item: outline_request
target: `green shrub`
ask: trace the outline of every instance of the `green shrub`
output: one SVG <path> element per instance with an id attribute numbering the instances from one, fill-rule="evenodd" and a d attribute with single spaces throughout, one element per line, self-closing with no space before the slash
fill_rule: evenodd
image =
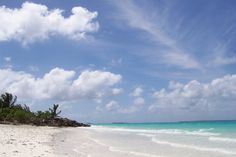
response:
<path id="1" fill-rule="evenodd" d="M 40 119 L 44 119 L 45 120 L 50 119 L 51 115 L 49 111 L 41 112 L 43 111 L 39 111 L 36 113 L 36 117 Z"/>
<path id="2" fill-rule="evenodd" d="M 24 123 L 30 120 L 32 116 L 31 113 L 27 112 L 26 112 L 23 110 L 17 110 L 14 114 L 14 120 L 16 120 L 21 123 Z"/>
<path id="3" fill-rule="evenodd" d="M 61 111 L 58 111 L 59 104 L 54 104 L 53 107 L 46 111 L 31 112 L 29 106 L 16 103 L 17 99 L 17 97 L 9 93 L 5 93 L 0 95 L 0 121 L 11 122 L 27 123 L 34 124 L 47 124 L 51 120 L 57 118 Z"/>
<path id="4" fill-rule="evenodd" d="M 13 111 L 9 108 L 2 108 L 0 111 L 0 119 L 3 120 L 12 120 L 13 118 Z"/>

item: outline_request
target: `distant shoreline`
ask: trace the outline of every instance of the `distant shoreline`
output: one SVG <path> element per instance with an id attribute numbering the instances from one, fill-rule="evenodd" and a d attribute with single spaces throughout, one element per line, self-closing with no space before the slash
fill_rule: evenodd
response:
<path id="1" fill-rule="evenodd" d="M 90 123 L 91 125 L 95 125 L 110 124 L 154 124 L 152 123 L 159 124 L 157 123 L 162 124 L 168 123 L 166 124 L 171 123 L 192 123 L 197 122 L 195 123 L 200 122 L 204 122 L 202 123 L 207 122 L 232 122 L 236 121 L 236 120 L 196 120 L 192 121 L 183 121 L 167 122 L 119 122 L 103 123 Z"/>

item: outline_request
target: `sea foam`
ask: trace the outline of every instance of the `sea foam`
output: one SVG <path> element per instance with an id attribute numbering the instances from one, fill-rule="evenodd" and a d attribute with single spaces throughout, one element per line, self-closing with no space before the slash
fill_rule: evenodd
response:
<path id="1" fill-rule="evenodd" d="M 212 141 L 223 142 L 232 143 L 236 143 L 236 139 L 234 138 L 220 137 L 209 137 L 209 140 Z"/>
<path id="2" fill-rule="evenodd" d="M 155 129 L 157 130 L 149 129 L 137 129 L 121 128 L 104 127 L 98 126 L 92 127 L 97 130 L 97 129 L 101 131 L 111 131 L 128 132 L 141 133 L 158 134 L 166 134 L 185 135 L 190 135 L 207 136 L 219 136 L 220 134 L 218 133 L 208 132 L 213 129 L 202 129 L 190 131 L 186 130 L 176 129 Z"/>
<path id="3" fill-rule="evenodd" d="M 213 148 L 201 147 L 193 145 L 188 145 L 184 144 L 176 143 L 160 140 L 154 137 L 153 136 L 152 140 L 154 143 L 164 145 L 168 145 L 172 147 L 178 148 L 189 149 L 200 151 L 212 152 L 216 152 L 224 154 L 232 155 L 236 155 L 236 152 L 235 151 L 231 151 L 221 148 Z"/>
<path id="4" fill-rule="evenodd" d="M 123 150 L 120 148 L 115 147 L 108 145 L 104 143 L 99 140 L 92 138 L 88 138 L 91 140 L 102 146 L 106 147 L 110 150 L 108 151 L 121 153 L 123 154 L 127 154 L 139 156 L 148 157 L 164 157 L 162 156 L 157 155 L 146 153 L 140 152 L 129 150 Z"/>

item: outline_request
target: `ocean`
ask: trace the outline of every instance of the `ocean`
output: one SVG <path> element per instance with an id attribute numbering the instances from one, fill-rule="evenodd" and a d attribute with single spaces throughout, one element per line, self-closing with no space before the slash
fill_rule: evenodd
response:
<path id="1" fill-rule="evenodd" d="M 123 152 L 128 154 L 132 154 L 135 156 L 178 157 L 236 157 L 236 121 L 204 121 L 200 122 L 187 122 L 165 123 L 127 123 L 105 124 L 98 124 L 91 126 L 97 133 L 95 138 L 101 143 L 110 147 L 110 150 Z"/>

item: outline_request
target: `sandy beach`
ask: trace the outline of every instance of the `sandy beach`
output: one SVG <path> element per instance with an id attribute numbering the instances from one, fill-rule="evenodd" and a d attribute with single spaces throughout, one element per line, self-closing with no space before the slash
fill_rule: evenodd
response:
<path id="1" fill-rule="evenodd" d="M 55 152 L 56 156 L 65 157 L 101 157 L 125 157 L 160 157 L 160 156 L 143 153 L 129 150 L 129 147 L 125 147 L 130 144 L 132 144 L 129 146 L 133 147 L 134 146 L 132 142 L 137 142 L 137 141 L 131 138 L 129 139 L 125 139 L 121 136 L 115 132 L 114 135 L 112 132 L 108 131 L 109 132 L 104 132 L 95 128 L 91 127 L 92 128 L 65 128 L 61 131 L 56 134 L 56 138 L 54 138 L 54 143 L 56 143 L 55 147 L 57 151 Z M 119 146 L 119 145 L 123 145 L 123 148 Z M 146 145 L 142 146 L 146 147 Z M 130 140 L 130 142 L 127 141 Z M 139 143 L 140 145 L 140 140 Z"/>
<path id="2" fill-rule="evenodd" d="M 39 127 L 24 125 L 0 125 L 0 156 L 3 157 L 40 157 L 45 157 L 49 156 L 51 157 L 55 156 L 54 153 L 54 147 L 52 143 L 54 137 L 53 135 L 59 131 L 58 129 L 51 127 Z"/>
<path id="3" fill-rule="evenodd" d="M 56 156 L 65 157 L 86 157 L 90 156 L 95 157 L 102 157 L 100 156 L 109 157 L 114 157 L 127 156 L 132 156 L 132 154 L 128 154 L 124 152 L 120 152 L 112 149 L 108 146 L 102 143 L 97 140 L 92 138 L 96 133 L 93 129 L 89 128 L 63 128 L 43 127 L 39 127 L 24 125 L 0 125 L 0 156 L 3 157 L 52 157 Z"/>
<path id="4" fill-rule="evenodd" d="M 106 136 L 109 138 L 104 138 L 106 134 L 96 129 L 92 128 L 63 128 L 43 127 L 39 127 L 24 125 L 0 125 L 0 156 L 3 157 L 52 157 L 56 156 L 63 157 L 120 157 L 125 156 L 129 157 L 144 156 L 151 156 L 144 153 L 137 153 L 124 150 L 120 150 L 114 147 L 108 145 L 100 141 L 101 137 L 106 140 L 111 138 L 111 135 Z"/>
<path id="5" fill-rule="evenodd" d="M 236 144 L 234 138 L 225 138 L 226 134 L 217 134 L 208 129 L 203 130 L 193 131 L 170 129 L 149 130 L 137 129 L 110 128 L 95 126 L 90 127 L 66 128 L 44 127 L 39 127 L 23 125 L 0 125 L 0 157 L 55 157 L 61 157 L 180 157 L 184 156 L 193 157 L 207 157 L 211 156 L 218 157 L 234 157 L 236 154 L 235 148 Z"/>

